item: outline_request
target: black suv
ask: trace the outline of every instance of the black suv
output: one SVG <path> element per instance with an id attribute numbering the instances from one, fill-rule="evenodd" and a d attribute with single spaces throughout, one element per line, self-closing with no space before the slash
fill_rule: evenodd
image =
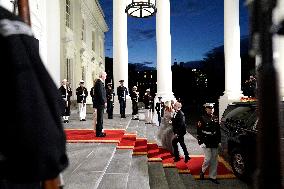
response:
<path id="1" fill-rule="evenodd" d="M 239 103 L 233 104 L 228 106 L 224 113 L 220 123 L 222 136 L 222 143 L 223 149 L 221 152 L 222 156 L 229 161 L 232 168 L 236 176 L 244 180 L 250 180 L 252 174 L 255 169 L 256 165 L 256 160 L 255 156 L 256 152 L 256 148 L 257 128 L 256 129 L 257 122 L 256 107 L 256 103 L 249 102 L 251 103 Z"/>
<path id="2" fill-rule="evenodd" d="M 256 110 L 257 110 L 256 102 L 238 102 L 228 106 L 223 115 L 220 122 L 222 138 L 222 145 L 223 147 L 220 153 L 227 161 L 229 161 L 235 175 L 239 178 L 246 181 L 251 181 L 254 172 L 256 167 L 256 153 L 257 145 L 256 147 L 257 129 L 257 123 L 258 119 Z M 284 122 L 284 103 L 282 100 L 280 107 L 280 134 L 281 138 L 280 145 L 282 146 L 281 151 L 282 162 L 284 162 Z M 283 174 L 284 172 L 284 163 L 282 163 Z"/>

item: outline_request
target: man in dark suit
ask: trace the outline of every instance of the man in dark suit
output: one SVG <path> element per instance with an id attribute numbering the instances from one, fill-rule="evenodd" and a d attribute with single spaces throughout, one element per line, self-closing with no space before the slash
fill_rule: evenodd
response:
<path id="1" fill-rule="evenodd" d="M 121 118 L 125 118 L 125 114 L 126 102 L 126 96 L 128 95 L 128 91 L 126 87 L 124 85 L 123 87 L 124 81 L 125 80 L 120 80 L 119 83 L 120 81 L 120 85 L 121 86 L 117 87 L 117 93 L 120 106 L 120 110 Z"/>
<path id="2" fill-rule="evenodd" d="M 137 91 L 137 87 L 135 86 L 133 86 L 132 91 L 130 94 L 132 102 L 132 119 L 137 120 L 139 120 L 138 111 L 138 106 L 139 92 Z"/>
<path id="3" fill-rule="evenodd" d="M 174 157 L 175 155 L 174 161 L 176 162 L 180 160 L 179 154 L 178 147 L 177 143 L 179 143 L 183 150 L 185 158 L 184 160 L 186 164 L 190 159 L 189 154 L 187 150 L 186 146 L 184 142 L 184 136 L 186 133 L 186 129 L 185 118 L 184 114 L 181 110 L 182 105 L 180 102 L 176 102 L 174 105 L 175 113 L 172 119 L 173 133 L 174 131 L 175 137 L 172 142 L 172 143 L 174 150 Z"/>
<path id="4" fill-rule="evenodd" d="M 106 135 L 103 131 L 102 133 L 103 127 L 103 118 L 104 108 L 106 108 L 107 104 L 106 91 L 104 86 L 104 82 L 106 78 L 107 75 L 106 72 L 101 72 L 99 75 L 99 79 L 96 80 L 94 88 L 94 99 L 95 97 L 94 105 L 93 105 L 97 110 L 97 117 L 96 132 L 96 136 L 99 137 L 105 137 Z"/>

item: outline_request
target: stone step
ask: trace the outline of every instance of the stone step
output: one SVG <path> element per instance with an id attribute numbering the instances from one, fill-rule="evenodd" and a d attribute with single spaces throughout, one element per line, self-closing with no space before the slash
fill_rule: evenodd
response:
<path id="1" fill-rule="evenodd" d="M 133 150 L 131 149 L 117 149 L 112 158 L 108 166 L 107 166 L 103 176 L 99 184 L 98 189 L 125 189 L 127 186 L 127 182 L 131 165 L 132 160 L 132 156 Z"/>
<path id="2" fill-rule="evenodd" d="M 169 189 L 186 189 L 186 187 L 183 182 L 183 181 L 180 176 L 180 174 L 179 174 L 177 169 L 175 168 L 164 168 L 164 170 L 168 184 Z"/>
<path id="3" fill-rule="evenodd" d="M 149 181 L 148 164 L 148 160 L 147 156 L 143 155 L 139 155 L 137 156 L 132 156 L 132 160 L 131 167 L 129 173 L 127 185 L 127 189 L 150 189 Z"/>
<path id="4" fill-rule="evenodd" d="M 197 187 L 197 182 L 199 182 L 195 180 L 191 174 L 179 174 L 179 176 L 183 183 L 186 188 L 195 189 L 199 189 L 199 184 Z"/>
<path id="5" fill-rule="evenodd" d="M 69 166 L 63 173 L 63 177 L 66 189 L 77 189 L 75 188 L 85 189 L 96 188 L 100 181 L 105 171 L 105 168 L 109 163 L 116 149 L 116 144 L 98 143 L 92 143 L 88 144 L 84 143 L 78 143 L 76 144 L 68 144 L 67 149 L 68 157 L 70 162 Z"/>
<path id="6" fill-rule="evenodd" d="M 162 163 L 163 162 L 148 162 L 149 181 L 150 188 L 153 189 L 169 189 L 168 183 L 166 177 Z"/>

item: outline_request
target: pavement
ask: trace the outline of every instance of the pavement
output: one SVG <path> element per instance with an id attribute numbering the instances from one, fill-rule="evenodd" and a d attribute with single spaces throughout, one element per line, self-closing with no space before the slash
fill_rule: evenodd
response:
<path id="1" fill-rule="evenodd" d="M 184 189 L 188 188 L 192 189 L 196 188 L 209 189 L 207 188 L 220 189 L 248 189 L 252 187 L 237 179 L 220 179 L 220 184 L 218 185 L 206 180 L 202 181 L 195 180 L 190 174 L 179 174 L 176 168 L 163 168 L 161 162 L 148 162 L 147 156 L 132 156 L 132 149 L 127 149 L 121 150 L 116 148 L 116 144 L 104 143 L 67 143 L 67 151 L 70 163 L 67 169 L 62 173 L 65 184 L 65 189 L 148 189 L 165 188 Z M 120 118 L 120 115 L 114 115 L 114 119 L 107 119 L 106 113 L 104 116 L 104 129 L 126 129 L 127 132 L 136 132 L 138 137 L 147 138 L 148 142 L 158 142 L 156 135 L 159 128 L 155 125 L 147 124 L 142 120 L 131 120 L 131 114 L 124 118 Z M 72 111 L 69 121 L 69 123 L 64 123 L 64 128 L 69 129 L 94 129 L 92 115 L 88 113 L 86 121 L 80 121 L 76 111 Z M 189 132 L 185 137 L 185 142 L 188 149 L 191 154 L 198 155 L 203 153 L 197 143 L 197 141 Z M 141 116 L 144 112 L 140 110 Z"/>

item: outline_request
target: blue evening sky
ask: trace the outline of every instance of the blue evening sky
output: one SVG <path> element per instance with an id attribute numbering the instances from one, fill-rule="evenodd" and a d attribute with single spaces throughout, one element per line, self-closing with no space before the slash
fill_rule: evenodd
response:
<path id="1" fill-rule="evenodd" d="M 175 60 L 179 62 L 183 61 L 183 62 L 199 60 L 203 59 L 205 53 L 218 46 L 223 45 L 224 41 L 224 0 L 171 0 L 171 29 L 172 51 L 172 62 Z M 154 15 L 153 17 L 141 19 L 137 18 L 128 17 L 128 43 L 129 63 L 140 63 L 149 66 L 156 67 L 156 18 Z M 112 40 L 113 36 L 112 31 L 113 0 L 100 0 L 101 6 L 105 14 L 105 17 L 109 30 L 106 34 L 106 57 L 113 57 Z M 240 20 L 241 36 L 248 35 L 248 15 L 247 8 L 244 4 L 245 0 L 240 0 Z"/>

